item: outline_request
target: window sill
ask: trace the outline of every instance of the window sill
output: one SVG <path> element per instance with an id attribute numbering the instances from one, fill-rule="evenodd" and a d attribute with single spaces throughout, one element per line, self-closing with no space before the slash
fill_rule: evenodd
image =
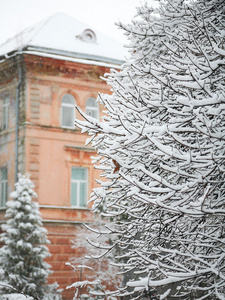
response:
<path id="1" fill-rule="evenodd" d="M 62 126 L 61 127 L 62 129 L 75 130 L 75 126 L 70 127 Z"/>
<path id="2" fill-rule="evenodd" d="M 80 130 L 74 126 L 72 127 L 65 127 L 61 126 L 49 125 L 34 123 L 32 123 L 27 121 L 23 124 L 29 126 L 33 126 L 43 128 L 50 129 L 54 129 L 69 130 L 75 131 Z"/>
<path id="3" fill-rule="evenodd" d="M 85 210 L 92 211 L 92 209 L 87 207 L 82 207 L 68 206 L 64 206 L 48 205 L 39 205 L 40 208 L 45 208 L 56 209 L 71 210 Z"/>
<path id="4" fill-rule="evenodd" d="M 15 127 L 9 127 L 9 128 L 2 130 L 4 129 L 0 129 L 0 135 L 3 135 L 11 133 L 15 131 Z"/>

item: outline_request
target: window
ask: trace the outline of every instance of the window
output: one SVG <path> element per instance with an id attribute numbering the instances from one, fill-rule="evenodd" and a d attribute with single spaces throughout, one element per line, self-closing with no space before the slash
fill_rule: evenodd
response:
<path id="1" fill-rule="evenodd" d="M 7 98 L 3 99 L 3 113 L 2 124 L 2 128 L 3 130 L 8 128 L 9 126 L 9 111 L 10 99 L 9 97 L 5 97 Z"/>
<path id="2" fill-rule="evenodd" d="M 98 119 L 99 117 L 99 112 L 98 103 L 97 103 L 95 98 L 88 98 L 86 102 L 86 114 L 94 118 Z"/>
<path id="3" fill-rule="evenodd" d="M 85 207 L 87 206 L 87 202 L 88 182 L 88 170 L 87 168 L 77 167 L 72 167 L 71 174 L 71 205 L 77 207 Z"/>
<path id="4" fill-rule="evenodd" d="M 76 105 L 75 98 L 70 94 L 65 94 L 62 99 L 61 102 L 61 123 L 62 127 L 70 128 L 74 128 L 75 112 L 75 103 Z"/>
<path id="5" fill-rule="evenodd" d="M 82 33 L 76 36 L 76 38 L 77 38 L 81 40 L 86 42 L 95 43 L 97 42 L 97 38 L 95 32 L 93 30 L 89 29 L 85 29 Z"/>
<path id="6" fill-rule="evenodd" d="M 7 169 L 6 167 L 4 168 L 0 168 L 0 207 L 5 207 L 5 206 L 7 199 Z"/>

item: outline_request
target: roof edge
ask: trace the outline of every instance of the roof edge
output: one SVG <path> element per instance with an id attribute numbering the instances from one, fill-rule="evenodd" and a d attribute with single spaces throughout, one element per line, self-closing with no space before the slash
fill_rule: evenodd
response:
<path id="1" fill-rule="evenodd" d="M 60 50 L 50 49 L 42 47 L 35 47 L 27 46 L 29 47 L 25 47 L 22 49 L 18 49 L 5 54 L 0 56 L 0 64 L 9 59 L 16 56 L 17 55 L 27 54 L 39 56 L 52 58 L 62 60 L 64 60 L 86 64 L 96 65 L 101 66 L 120 69 L 121 65 L 125 63 L 125 58 L 124 60 L 120 60 L 112 59 L 105 57 L 78 53 Z"/>
<path id="2" fill-rule="evenodd" d="M 125 61 L 125 59 L 123 60 L 114 59 L 102 56 L 92 55 L 83 53 L 73 52 L 63 50 L 48 48 L 36 46 L 30 46 L 28 45 L 27 47 L 23 49 L 23 51 L 27 50 L 30 51 L 37 51 L 41 53 L 50 54 L 54 54 L 69 57 L 74 58 L 78 58 L 82 59 L 91 60 L 102 62 L 110 63 L 114 64 L 119 65 L 123 64 Z"/>

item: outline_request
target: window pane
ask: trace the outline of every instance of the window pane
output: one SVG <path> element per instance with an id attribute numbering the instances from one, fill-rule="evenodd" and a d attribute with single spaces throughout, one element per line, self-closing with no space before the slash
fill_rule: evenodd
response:
<path id="1" fill-rule="evenodd" d="M 82 207 L 86 207 L 87 203 L 88 182 L 88 170 L 87 168 L 77 167 L 72 167 L 71 172 L 71 205 L 73 206 Z"/>
<path id="2" fill-rule="evenodd" d="M 1 207 L 5 206 L 3 204 L 4 190 L 3 192 L 3 186 L 2 182 L 0 186 L 1 192 L 0 197 L 1 197 L 0 201 L 1 199 L 0 203 Z"/>
<path id="3" fill-rule="evenodd" d="M 70 94 L 65 94 L 62 99 L 61 102 L 61 117 L 62 127 L 65 127 L 74 128 L 75 112 L 75 106 L 76 102 L 74 97 Z"/>
<path id="4" fill-rule="evenodd" d="M 95 98 L 88 98 L 86 102 L 86 114 L 94 118 L 98 119 L 98 103 L 97 103 Z"/>
<path id="5" fill-rule="evenodd" d="M 86 108 L 86 114 L 94 118 L 98 119 L 98 113 L 96 109 Z"/>
<path id="6" fill-rule="evenodd" d="M 0 170 L 0 206 L 3 207 L 4 207 L 7 200 L 7 168 L 3 168 L 1 169 Z"/>
<path id="7" fill-rule="evenodd" d="M 1 180 L 7 180 L 7 168 L 2 168 L 1 171 Z"/>
<path id="8" fill-rule="evenodd" d="M 8 123 L 9 111 L 8 107 L 9 108 L 8 106 L 3 106 L 3 122 L 2 127 L 3 129 L 7 129 L 8 127 Z"/>
<path id="9" fill-rule="evenodd" d="M 9 105 L 10 101 L 10 99 L 11 98 L 7 97 L 3 100 L 3 105 Z"/>
<path id="10" fill-rule="evenodd" d="M 3 185 L 1 183 L 0 189 L 1 187 L 1 196 L 0 194 L 1 198 L 0 201 L 1 199 L 0 203 L 1 207 L 5 206 L 3 204 L 4 201 L 3 200 L 4 193 L 3 189 Z"/>
<path id="11" fill-rule="evenodd" d="M 75 118 L 74 113 L 74 109 L 69 107 L 62 106 L 62 126 L 69 127 L 74 127 L 74 122 Z"/>
<path id="12" fill-rule="evenodd" d="M 70 94 L 65 94 L 62 99 L 62 103 L 65 104 L 70 104 L 74 106 L 75 106 L 75 98 Z"/>
<path id="13" fill-rule="evenodd" d="M 77 184 L 76 182 L 72 182 L 71 185 L 71 205 L 74 206 L 78 206 L 77 199 L 77 192 L 78 194 L 77 188 Z"/>
<path id="14" fill-rule="evenodd" d="M 86 107 L 98 107 L 98 105 L 95 98 L 88 98 L 86 102 Z"/>
<path id="15" fill-rule="evenodd" d="M 84 207 L 86 206 L 87 198 L 87 185 L 86 183 L 82 183 L 81 181 L 80 186 L 80 207 Z"/>
<path id="16" fill-rule="evenodd" d="M 3 99 L 3 116 L 2 129 L 6 129 L 8 128 L 9 118 L 9 109 L 10 101 L 10 97 L 5 97 L 7 98 Z"/>
<path id="17" fill-rule="evenodd" d="M 5 206 L 7 198 L 7 184 L 5 181 L 2 185 L 2 206 Z"/>
<path id="18" fill-rule="evenodd" d="M 72 168 L 72 179 L 75 180 L 85 180 L 86 182 L 87 178 L 87 169 L 83 168 Z"/>

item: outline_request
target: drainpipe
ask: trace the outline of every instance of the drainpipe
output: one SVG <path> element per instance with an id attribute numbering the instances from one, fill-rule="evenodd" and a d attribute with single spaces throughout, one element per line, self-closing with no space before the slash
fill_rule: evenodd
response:
<path id="1" fill-rule="evenodd" d="M 19 79 L 16 91 L 16 124 L 15 141 L 15 184 L 18 180 L 18 149 L 19 131 L 19 108 L 20 92 L 20 88 L 22 81 L 22 69 L 20 63 L 21 62 L 18 62 L 19 78 Z"/>

